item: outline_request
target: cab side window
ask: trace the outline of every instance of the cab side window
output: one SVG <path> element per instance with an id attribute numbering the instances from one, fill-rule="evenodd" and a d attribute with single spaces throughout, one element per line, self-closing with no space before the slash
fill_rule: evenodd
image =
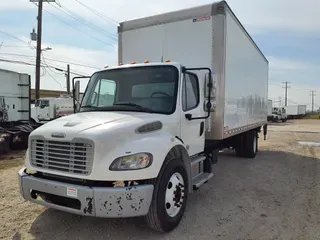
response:
<path id="1" fill-rule="evenodd" d="M 188 111 L 193 109 L 197 107 L 199 103 L 199 85 L 197 76 L 195 74 L 187 73 L 186 72 L 182 87 L 182 107 L 183 111 Z"/>

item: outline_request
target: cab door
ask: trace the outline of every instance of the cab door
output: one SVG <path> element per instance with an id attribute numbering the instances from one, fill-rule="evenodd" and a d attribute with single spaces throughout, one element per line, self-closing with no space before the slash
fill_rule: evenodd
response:
<path id="1" fill-rule="evenodd" d="M 38 118 L 40 120 L 47 121 L 51 120 L 50 111 L 49 112 L 50 105 L 50 101 L 45 99 L 41 99 L 43 100 L 39 100 Z"/>
<path id="2" fill-rule="evenodd" d="M 204 115 L 204 111 L 201 108 L 200 86 L 198 78 L 196 74 L 189 72 L 184 72 L 180 96 L 181 100 L 181 138 L 186 146 L 190 157 L 191 156 L 197 154 L 204 151 L 205 136 L 204 129 L 205 119 L 196 119 L 188 120 L 192 117 L 201 117 Z"/>

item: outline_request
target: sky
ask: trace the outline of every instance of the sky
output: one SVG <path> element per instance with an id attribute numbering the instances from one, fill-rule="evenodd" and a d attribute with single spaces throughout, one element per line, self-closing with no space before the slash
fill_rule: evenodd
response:
<path id="1" fill-rule="evenodd" d="M 311 109 L 311 90 L 316 91 L 315 102 L 315 108 L 320 108 L 320 48 L 320 16 L 317 11 L 320 7 L 320 0 L 307 0 L 303 1 L 293 0 L 229 0 L 227 2 L 269 61 L 269 98 L 273 100 L 276 106 L 284 104 L 284 95 L 283 82 L 288 81 L 290 87 L 288 91 L 288 104 L 306 104 L 308 109 Z M 123 21 L 205 4 L 213 2 L 208 0 L 164 0 L 160 1 L 142 0 L 56 0 L 56 3 L 44 3 L 42 49 L 50 46 L 51 50 L 42 51 L 44 59 L 43 64 L 65 70 L 67 63 L 71 63 L 71 72 L 85 75 L 89 75 L 105 66 L 117 65 L 117 23 Z M 35 66 L 35 42 L 30 40 L 32 29 L 37 27 L 37 7 L 28 0 L 13 0 L 9 1 L 0 1 L 0 60 L 11 61 L 11 63 L 0 61 L 0 68 L 30 74 L 34 80 Z M 52 68 L 42 68 L 41 89 L 66 90 L 65 73 Z M 32 65 L 18 64 L 17 62 L 27 63 Z M 82 89 L 87 84 L 83 82 Z"/>

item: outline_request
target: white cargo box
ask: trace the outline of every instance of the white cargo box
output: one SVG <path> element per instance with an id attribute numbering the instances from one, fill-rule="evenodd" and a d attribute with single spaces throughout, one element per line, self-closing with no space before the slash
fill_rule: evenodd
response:
<path id="1" fill-rule="evenodd" d="M 298 108 L 298 114 L 301 115 L 305 115 L 306 113 L 306 105 L 299 105 Z"/>
<path id="2" fill-rule="evenodd" d="M 298 105 L 290 105 L 292 106 L 287 106 L 285 107 L 286 111 L 286 113 L 288 116 L 292 115 L 293 116 L 298 115 Z"/>
<path id="3" fill-rule="evenodd" d="M 296 116 L 305 115 L 306 113 L 306 105 L 289 105 L 291 106 L 287 106 L 285 107 L 286 111 L 286 114 L 289 116 Z"/>
<path id="4" fill-rule="evenodd" d="M 262 53 L 236 17 L 225 1 L 198 7 L 120 23 L 119 30 L 119 63 L 126 64 L 132 62 L 142 63 L 146 60 L 153 62 L 160 62 L 168 59 L 174 62 L 178 62 L 187 67 L 208 67 L 212 69 L 216 83 L 217 95 L 216 102 L 217 106 L 215 111 L 207 122 L 211 121 L 211 131 L 206 137 L 207 139 L 220 140 L 263 125 L 267 123 L 268 68 L 268 61 Z M 197 72 L 200 81 L 205 81 L 205 75 Z"/>
<path id="5" fill-rule="evenodd" d="M 0 121 L 3 122 L 28 121 L 29 121 L 30 117 L 30 75 L 26 74 L 23 74 L 11 71 L 0 69 L 0 85 L 1 83 L 0 91 Z"/>

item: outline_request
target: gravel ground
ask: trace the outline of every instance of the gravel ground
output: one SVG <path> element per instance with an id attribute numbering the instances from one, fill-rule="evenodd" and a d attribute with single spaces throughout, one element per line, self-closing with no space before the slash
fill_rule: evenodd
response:
<path id="1" fill-rule="evenodd" d="M 222 153 L 218 164 L 214 169 L 216 176 L 190 197 L 185 216 L 179 227 L 169 234 L 158 234 L 145 227 L 140 219 L 126 219 L 120 220 L 98 219 L 78 216 L 46 208 L 26 202 L 19 196 L 17 181 L 17 172 L 23 164 L 23 153 L 17 153 L 7 156 L 0 161 L 0 239 L 97 239 L 210 239 L 255 240 L 272 239 L 315 240 L 320 238 L 320 147 L 300 146 L 297 141 L 309 141 L 320 142 L 320 120 L 301 120 L 270 125 L 267 142 L 260 139 L 260 152 L 254 160 L 236 158 L 232 152 Z"/>

